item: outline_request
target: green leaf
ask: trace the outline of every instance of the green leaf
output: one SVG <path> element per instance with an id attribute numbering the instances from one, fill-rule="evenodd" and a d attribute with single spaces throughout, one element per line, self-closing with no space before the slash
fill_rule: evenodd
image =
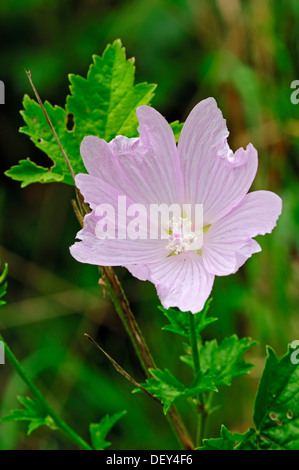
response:
<path id="1" fill-rule="evenodd" d="M 299 410 L 298 406 L 299 396 L 299 365 L 292 363 L 292 354 L 297 352 L 291 350 L 279 360 L 274 352 L 271 348 L 267 348 L 267 357 L 265 366 L 256 397 L 254 413 L 254 420 L 259 436 L 259 448 L 264 449 L 281 450 L 285 449 L 290 450 L 299 450 Z"/>
<path id="2" fill-rule="evenodd" d="M 178 142 L 182 128 L 184 124 L 185 123 L 181 123 L 177 120 L 170 124 L 170 126 L 172 129 L 175 137 L 175 141 Z"/>
<path id="3" fill-rule="evenodd" d="M 224 339 L 219 346 L 216 339 L 205 343 L 203 347 L 200 350 L 200 368 L 203 373 L 208 373 L 213 379 L 216 385 L 217 386 L 226 385 L 230 385 L 233 378 L 248 373 L 253 366 L 254 365 L 239 357 L 257 343 L 250 338 L 245 338 L 239 339 L 236 334 Z"/>
<path id="4" fill-rule="evenodd" d="M 232 433 L 222 424 L 221 431 L 221 437 L 219 438 L 205 439 L 203 442 L 203 446 L 196 450 L 256 450 L 256 434 L 255 430 L 251 428 L 243 434 L 237 433 Z"/>
<path id="5" fill-rule="evenodd" d="M 42 110 L 37 102 L 25 94 L 23 102 L 24 109 L 21 113 L 26 125 L 19 130 L 30 137 L 34 144 L 48 156 L 54 162 L 50 169 L 38 166 L 29 160 L 21 160 L 18 165 L 11 168 L 5 174 L 18 181 L 22 181 L 22 188 L 34 182 L 46 183 L 44 182 L 62 181 L 69 184 L 74 184 L 67 166 L 56 141 L 48 125 Z M 49 102 L 45 102 L 44 106 L 55 129 L 59 139 L 65 151 L 76 174 L 80 172 L 86 172 L 79 150 L 81 141 L 78 137 L 75 130 L 70 131 L 67 127 L 68 117 L 68 111 L 58 106 L 52 106 Z"/>
<path id="6" fill-rule="evenodd" d="M 28 159 L 24 160 L 20 160 L 18 165 L 11 167 L 5 174 L 15 180 L 22 182 L 21 187 L 24 188 L 30 184 L 39 182 L 40 183 L 55 182 L 63 180 L 63 175 L 55 174 L 54 169 L 52 171 L 46 168 L 37 165 Z"/>
<path id="7" fill-rule="evenodd" d="M 249 338 L 245 338 L 239 339 L 235 334 L 230 337 L 228 337 L 223 340 L 219 346 L 216 339 L 207 342 L 201 347 L 199 352 L 200 364 L 200 369 L 203 374 L 208 374 L 214 382 L 217 387 L 224 385 L 230 385 L 233 378 L 248 373 L 253 366 L 252 364 L 248 363 L 243 359 L 239 357 L 256 343 Z M 192 357 L 188 355 L 180 357 L 182 361 L 191 367 L 193 367 Z"/>
<path id="8" fill-rule="evenodd" d="M 298 354 L 297 350 L 290 349 L 280 360 L 273 350 L 268 347 L 266 363 L 259 386 L 255 402 L 254 415 L 254 422 L 257 429 L 249 429 L 245 434 L 231 433 L 223 426 L 221 430 L 221 437 L 217 439 L 204 440 L 203 445 L 199 450 L 284 450 L 299 450 L 299 410 L 298 406 L 299 394 L 299 375 Z"/>
<path id="9" fill-rule="evenodd" d="M 134 84 L 135 67 L 133 59 L 126 60 L 125 50 L 122 46 L 119 39 L 106 47 L 102 57 L 93 56 L 93 63 L 90 67 L 86 79 L 76 75 L 69 75 L 71 95 L 67 97 L 66 107 L 52 106 L 49 102 L 45 102 L 45 108 L 73 168 L 75 173 L 86 172 L 80 154 L 80 145 L 84 137 L 88 135 L 94 135 L 109 141 L 120 134 L 130 137 L 137 136 L 138 121 L 136 115 L 136 108 L 141 105 L 148 105 L 153 96 L 156 85 L 144 83 Z M 22 182 L 22 188 L 34 182 L 44 183 L 56 181 L 73 184 L 69 171 L 56 141 L 49 128 L 40 106 L 26 95 L 23 102 L 24 109 L 21 113 L 26 125 L 20 130 L 29 136 L 36 146 L 44 152 L 52 161 L 53 165 L 49 168 L 38 166 L 29 160 L 22 160 L 5 173 L 9 177 Z M 177 135 L 179 131 L 179 124 L 175 123 L 174 128 Z"/>
<path id="10" fill-rule="evenodd" d="M 171 332 L 180 335 L 184 337 L 189 338 L 190 334 L 190 330 L 189 319 L 187 313 L 172 309 L 173 308 L 168 309 L 168 310 L 161 306 L 157 307 L 162 311 L 167 318 L 169 320 L 170 324 L 165 325 L 162 330 Z M 209 299 L 206 303 L 204 309 L 200 312 L 194 315 L 196 331 L 197 335 L 199 335 L 203 329 L 207 327 L 210 324 L 216 321 L 218 319 L 213 317 L 207 318 L 207 315 L 212 299 Z"/>
<path id="11" fill-rule="evenodd" d="M 53 420 L 48 414 L 47 411 L 41 403 L 37 400 L 33 400 L 28 397 L 18 397 L 18 401 L 24 406 L 24 408 L 11 411 L 11 414 L 1 419 L 0 422 L 13 421 L 28 421 L 28 427 L 27 434 L 30 435 L 33 431 L 39 427 L 44 425 L 52 429 L 57 429 Z"/>
<path id="12" fill-rule="evenodd" d="M 123 411 L 110 416 L 107 414 L 98 424 L 94 423 L 90 423 L 90 430 L 91 440 L 95 450 L 101 450 L 106 448 L 112 444 L 105 440 L 108 434 L 118 420 L 126 414 L 126 411 Z"/>
<path id="13" fill-rule="evenodd" d="M 75 126 L 81 138 L 89 134 L 96 135 L 109 141 L 117 135 L 124 135 L 128 137 L 135 137 L 137 133 L 138 121 L 136 115 L 136 107 L 149 103 L 152 98 L 156 85 L 144 83 L 134 85 L 134 78 L 135 72 L 134 59 L 126 60 L 125 50 L 122 45 L 120 40 L 116 40 L 112 45 L 108 45 L 104 52 L 102 57 L 93 56 L 94 64 L 91 65 L 86 79 L 76 75 L 69 75 L 72 95 L 67 98 L 67 110 L 75 115 Z"/>
<path id="14" fill-rule="evenodd" d="M 164 406 L 164 413 L 166 414 L 174 402 L 178 399 L 190 397 L 206 391 L 218 391 L 210 377 L 199 374 L 189 387 L 185 387 L 168 369 L 163 370 L 157 369 L 150 369 L 150 371 L 153 376 L 152 378 L 147 379 L 146 383 L 142 384 L 145 389 L 161 400 Z"/>

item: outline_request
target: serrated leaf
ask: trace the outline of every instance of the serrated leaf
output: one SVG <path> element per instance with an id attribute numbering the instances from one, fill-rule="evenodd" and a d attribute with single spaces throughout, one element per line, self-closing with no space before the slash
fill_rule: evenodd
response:
<path id="1" fill-rule="evenodd" d="M 80 145 L 84 136 L 93 135 L 109 140 L 120 134 L 130 137 L 137 136 L 138 121 L 136 115 L 136 108 L 141 105 L 149 104 L 154 92 L 156 85 L 144 83 L 134 84 L 135 69 L 133 60 L 127 60 L 122 43 L 118 40 L 106 47 L 102 57 L 93 56 L 93 63 L 90 67 L 86 79 L 76 75 L 69 75 L 71 95 L 67 97 L 66 107 L 52 106 L 49 102 L 45 102 L 45 108 L 73 168 L 75 173 L 86 172 L 80 154 Z M 40 106 L 36 102 L 25 95 L 23 103 L 25 110 L 21 113 L 26 124 L 20 131 L 29 136 L 36 146 L 44 152 L 53 162 L 51 168 L 41 167 L 28 160 L 24 160 L 6 172 L 7 176 L 22 182 L 22 188 L 34 182 L 43 183 L 57 181 L 73 184 L 70 174 L 57 143 L 49 128 Z M 175 133 L 179 130 L 179 124 L 175 124 Z M 68 126 L 71 116 L 72 126 Z"/>
<path id="2" fill-rule="evenodd" d="M 53 164 L 50 169 L 38 166 L 29 160 L 21 160 L 18 165 L 11 167 L 5 174 L 15 180 L 22 181 L 22 188 L 34 182 L 46 183 L 44 182 L 62 181 L 69 184 L 73 184 L 73 180 L 57 143 L 48 125 L 42 110 L 37 102 L 25 94 L 23 102 L 24 109 L 21 113 L 26 125 L 19 130 L 29 136 L 37 148 L 41 150 L 52 160 Z M 52 106 L 49 102 L 45 102 L 44 106 L 55 129 L 58 137 L 67 155 L 75 173 L 86 172 L 80 153 L 80 145 L 81 141 L 78 137 L 74 129 L 71 131 L 67 129 L 68 115 L 68 111 L 58 106 Z"/>
<path id="3" fill-rule="evenodd" d="M 217 387 L 224 385 L 230 385 L 233 378 L 247 373 L 253 366 L 252 364 L 248 363 L 243 359 L 239 357 L 256 343 L 249 338 L 245 338 L 239 339 L 235 334 L 230 337 L 225 338 L 219 346 L 216 339 L 209 341 L 206 341 L 199 351 L 200 367 L 202 374 L 207 374 L 214 382 Z M 192 356 L 181 356 L 182 361 L 191 367 L 193 367 Z"/>
<path id="4" fill-rule="evenodd" d="M 256 434 L 255 430 L 251 428 L 243 434 L 237 433 L 232 433 L 222 424 L 221 431 L 221 437 L 217 438 L 207 439 L 203 440 L 203 446 L 196 450 L 256 450 Z"/>
<path id="5" fill-rule="evenodd" d="M 164 406 L 164 413 L 166 414 L 174 402 L 178 399 L 190 397 L 206 391 L 218 391 L 210 377 L 199 374 L 190 386 L 191 387 L 185 387 L 167 368 L 163 371 L 159 369 L 151 369 L 150 371 L 153 377 L 148 379 L 142 386 L 156 397 L 160 399 Z"/>
<path id="6" fill-rule="evenodd" d="M 98 423 L 90 423 L 90 430 L 91 440 L 95 450 L 102 450 L 106 448 L 112 444 L 105 440 L 107 435 L 119 419 L 126 414 L 126 411 L 123 411 L 109 416 L 108 414 Z"/>
<path id="7" fill-rule="evenodd" d="M 299 410 L 298 406 L 299 396 L 299 365 L 291 362 L 293 350 L 288 350 L 290 351 L 279 360 L 272 348 L 268 348 L 266 363 L 259 386 L 255 402 L 254 416 L 254 420 L 259 436 L 259 448 L 263 449 L 280 450 L 299 450 Z"/>
<path id="8" fill-rule="evenodd" d="M 55 167 L 51 170 L 37 165 L 28 159 L 24 160 L 20 160 L 18 165 L 11 167 L 5 174 L 15 180 L 22 182 L 21 187 L 23 188 L 33 183 L 38 183 L 57 182 L 63 180 L 63 175 L 56 174 L 54 169 Z"/>
<path id="9" fill-rule="evenodd" d="M 20 409 L 13 410 L 10 415 L 0 419 L 0 422 L 13 421 L 28 421 L 28 427 L 27 434 L 30 435 L 33 431 L 39 427 L 44 425 L 52 429 L 56 429 L 53 419 L 48 415 L 47 410 L 43 406 L 38 400 L 33 400 L 28 397 L 18 397 L 18 400 L 24 408 Z"/>
<path id="10" fill-rule="evenodd" d="M 226 385 L 230 385 L 233 378 L 248 373 L 253 366 L 253 364 L 247 363 L 244 359 L 240 358 L 246 351 L 257 343 L 250 338 L 245 338 L 239 339 L 236 334 L 224 339 L 219 346 L 216 339 L 205 343 L 203 347 L 200 350 L 200 368 L 203 373 L 207 373 L 212 377 L 215 382 L 216 386 Z"/>
<path id="11" fill-rule="evenodd" d="M 190 333 L 189 317 L 186 312 L 182 312 L 171 308 L 167 309 L 161 306 L 157 307 L 162 311 L 169 321 L 171 323 L 162 327 L 162 330 L 171 332 L 180 335 L 189 339 Z M 206 303 L 204 309 L 200 312 L 194 315 L 196 332 L 198 336 L 209 324 L 217 321 L 217 318 L 211 317 L 207 319 L 207 315 L 212 299 L 209 299 Z"/>
<path id="12" fill-rule="evenodd" d="M 135 73 L 134 60 L 126 60 L 125 50 L 122 45 L 120 40 L 116 40 L 112 45 L 108 45 L 104 52 L 102 57 L 93 56 L 94 63 L 91 65 L 86 79 L 76 75 L 69 75 L 72 95 L 67 97 L 67 110 L 75 115 L 75 127 L 82 139 L 87 134 L 96 135 L 109 141 L 117 135 L 124 135 L 128 137 L 136 137 L 137 133 L 138 121 L 136 115 L 136 108 L 141 105 L 148 104 L 152 98 L 156 85 L 144 83 L 134 85 L 134 77 Z"/>

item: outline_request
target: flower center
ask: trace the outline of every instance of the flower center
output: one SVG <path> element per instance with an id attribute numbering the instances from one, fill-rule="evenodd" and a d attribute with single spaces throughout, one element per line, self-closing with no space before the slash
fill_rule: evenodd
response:
<path id="1" fill-rule="evenodd" d="M 178 255 L 180 253 L 192 250 L 197 251 L 198 254 L 201 254 L 202 238 L 203 232 L 205 231 L 206 227 L 202 229 L 195 231 L 192 230 L 192 223 L 190 219 L 186 216 L 187 217 L 172 217 L 169 222 L 169 230 L 167 231 L 169 234 L 169 240 L 167 245 L 164 249 L 171 250 L 171 252 L 168 256 Z"/>

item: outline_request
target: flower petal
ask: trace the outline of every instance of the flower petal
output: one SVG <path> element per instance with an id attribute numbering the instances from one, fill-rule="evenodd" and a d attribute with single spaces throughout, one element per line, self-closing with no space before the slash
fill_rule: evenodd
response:
<path id="1" fill-rule="evenodd" d="M 161 259 L 165 254 L 165 240 L 141 239 L 134 240 L 129 238 L 122 239 L 118 238 L 116 230 L 116 238 L 112 239 L 107 238 L 103 239 L 96 238 L 96 226 L 99 219 L 93 212 L 84 217 L 84 228 L 78 232 L 77 237 L 81 241 L 74 244 L 70 247 L 70 251 L 73 257 L 79 262 L 96 265 L 109 266 L 122 266 L 134 264 L 139 264 L 157 261 Z M 119 227 L 126 227 L 125 220 L 118 219 Z"/>
<path id="2" fill-rule="evenodd" d="M 127 265 L 125 266 L 133 276 L 140 280 L 145 281 L 150 279 L 150 271 L 148 265 L 144 264 L 136 264 L 132 265 Z"/>
<path id="3" fill-rule="evenodd" d="M 170 126 L 164 117 L 157 111 L 153 108 L 148 106 L 141 106 L 136 109 L 136 114 L 139 120 L 139 125 L 138 129 L 142 143 L 148 146 L 149 150 L 146 161 L 142 162 L 146 165 L 142 173 L 146 178 L 145 183 L 152 185 L 154 180 L 156 186 L 161 184 L 160 192 L 161 200 L 156 200 L 150 199 L 149 203 L 163 203 L 170 204 L 183 202 L 183 179 L 180 167 L 180 162 L 173 132 Z"/>
<path id="4" fill-rule="evenodd" d="M 183 202 L 183 181 L 173 132 L 169 125 L 162 115 L 152 108 L 147 106 L 140 106 L 136 112 L 140 124 L 138 129 L 140 134 L 140 138 L 127 138 L 119 135 L 108 144 L 103 140 L 93 136 L 85 137 L 81 145 L 81 154 L 86 168 L 89 173 L 114 186 L 121 194 L 129 196 L 137 203 L 152 204 L 169 204 Z"/>
<path id="5" fill-rule="evenodd" d="M 101 204 L 109 204 L 113 206 L 116 211 L 118 206 L 120 193 L 118 189 L 117 189 L 109 183 L 100 179 L 92 174 L 78 174 L 75 178 L 75 182 L 77 187 L 80 191 L 85 201 L 89 204 L 92 209 L 94 209 Z M 127 195 L 126 198 L 127 204 L 132 204 L 133 202 Z"/>
<path id="6" fill-rule="evenodd" d="M 282 202 L 280 197 L 269 191 L 256 191 L 246 195 L 240 204 L 220 220 L 211 225 L 211 226 L 204 235 L 202 254 L 205 268 L 211 273 L 218 275 L 227 275 L 236 272 L 241 265 L 254 253 L 260 251 L 259 245 L 251 240 L 255 236 L 271 232 L 275 226 L 282 209 Z"/>
<path id="7" fill-rule="evenodd" d="M 99 178 L 102 180 L 112 184 L 114 180 L 113 177 L 116 171 L 116 164 L 113 153 L 111 149 L 106 141 L 95 136 L 88 136 L 83 139 L 80 147 L 80 151 L 83 161 L 84 165 L 86 169 L 89 174 Z"/>
<path id="8" fill-rule="evenodd" d="M 240 250 L 236 252 L 236 262 L 235 271 L 237 271 L 252 255 L 261 251 L 261 248 L 257 241 L 253 239 L 249 239 L 247 243 L 240 248 Z"/>
<path id="9" fill-rule="evenodd" d="M 206 301 L 210 294 L 215 276 L 207 272 L 203 265 L 201 256 L 192 251 L 169 257 L 156 263 L 152 263 L 148 265 L 150 272 L 150 279 L 156 286 L 157 292 L 162 304 L 166 308 L 177 307 L 182 311 L 189 311 L 196 313 L 202 310 Z"/>
<path id="10" fill-rule="evenodd" d="M 204 225 L 210 224 L 218 220 L 238 204 L 249 190 L 257 170 L 257 152 L 250 143 L 245 151 L 242 147 L 234 154 L 230 149 L 227 142 L 228 132 L 225 121 L 214 99 L 208 98 L 194 107 L 187 119 L 180 136 L 178 147 L 184 177 L 185 191 L 185 202 L 204 204 Z"/>

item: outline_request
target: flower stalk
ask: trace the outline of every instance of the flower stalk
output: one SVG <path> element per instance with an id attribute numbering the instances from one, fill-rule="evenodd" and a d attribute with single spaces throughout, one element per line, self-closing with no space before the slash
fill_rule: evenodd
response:
<path id="1" fill-rule="evenodd" d="M 150 377 L 149 368 L 155 369 L 156 367 L 148 347 L 134 316 L 120 283 L 112 267 L 100 267 L 106 288 L 110 295 L 115 308 L 123 323 L 125 328 L 128 333 L 140 362 L 147 377 Z M 174 404 L 168 412 L 167 417 L 171 424 L 173 430 L 184 449 L 191 450 L 195 448 L 190 437 Z M 75 183 L 75 175 L 73 169 L 60 141 L 44 106 L 32 80 L 31 72 L 26 72 L 32 88 L 48 124 L 55 138 L 68 167 L 72 177 Z M 83 226 L 83 218 L 89 212 L 89 208 L 84 201 L 80 191 L 75 185 L 76 194 L 78 203 L 72 201 L 76 216 L 81 226 Z"/>

